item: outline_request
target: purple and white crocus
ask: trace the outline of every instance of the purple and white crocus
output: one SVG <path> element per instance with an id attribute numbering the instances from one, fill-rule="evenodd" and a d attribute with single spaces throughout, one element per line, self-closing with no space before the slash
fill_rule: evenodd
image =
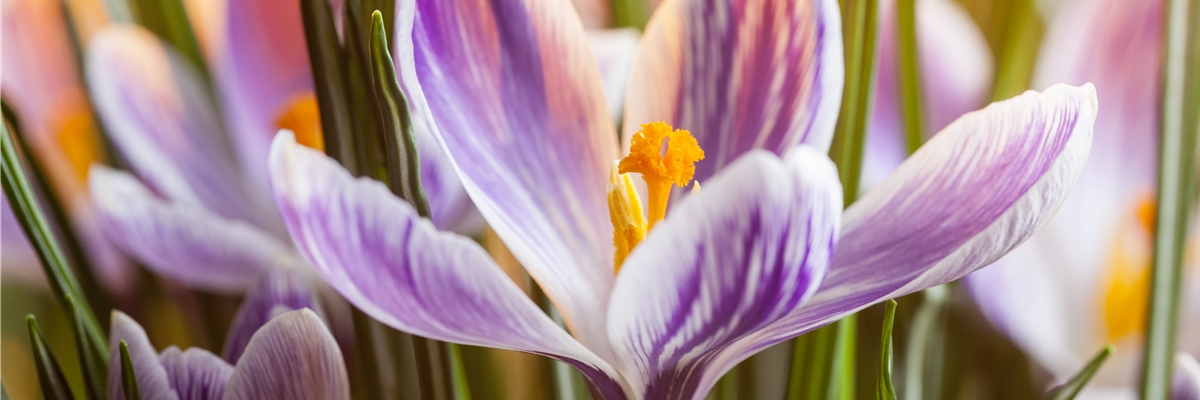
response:
<path id="1" fill-rule="evenodd" d="M 1098 118 L 1090 160 L 1059 214 L 1025 244 L 987 269 L 967 277 L 964 282 L 986 318 L 1059 382 L 1069 379 L 1105 344 L 1115 344 L 1115 350 L 1079 398 L 1084 399 L 1136 399 L 1143 354 L 1144 329 L 1149 297 L 1157 180 L 1163 0 L 1084 0 L 1067 2 L 1051 21 L 1034 76 L 1034 87 L 1045 87 L 1060 82 L 1071 84 L 1094 82 L 1100 95 L 1113 101 Z M 1177 350 L 1200 357 L 1200 236 L 1193 233 L 1186 243 L 1183 287 Z M 1192 226 L 1200 226 L 1200 214 L 1196 214 Z"/>
<path id="2" fill-rule="evenodd" d="M 266 180 L 267 146 L 281 127 L 303 134 L 307 144 L 320 147 L 322 140 L 299 6 L 296 1 L 248 0 L 231 2 L 224 9 L 223 34 L 209 36 L 208 61 L 223 112 L 218 112 L 218 102 L 210 92 L 210 86 L 188 59 L 144 29 L 132 26 L 115 26 L 98 33 L 88 46 L 88 73 L 92 96 L 113 140 L 137 180 L 122 172 L 95 168 L 89 178 L 104 229 L 119 247 L 159 274 L 193 288 L 234 293 L 244 291 L 265 268 L 296 265 L 293 247 L 274 207 Z M 479 228 L 479 220 L 451 167 L 431 136 L 420 134 L 423 178 L 438 227 L 469 233 Z"/>
<path id="3" fill-rule="evenodd" d="M 1019 244 L 1055 214 L 1087 158 L 1097 103 L 1093 87 L 1058 86 L 991 105 L 951 123 L 879 185 L 844 211 L 836 170 L 827 157 L 842 88 L 842 50 L 837 2 L 830 0 L 701 1 L 669 0 L 662 4 L 646 29 L 629 83 L 624 114 L 626 139 L 646 123 L 662 121 L 691 131 L 705 155 L 693 173 L 704 189 L 689 195 L 677 188 L 675 204 L 616 269 L 607 189 L 618 157 L 617 142 L 582 24 L 568 3 L 542 0 L 500 0 L 481 5 L 473 1 L 421 0 L 400 3 L 395 48 L 401 82 L 414 113 L 425 121 L 453 163 L 473 203 L 562 314 L 570 333 L 557 326 L 514 284 L 474 240 L 439 230 L 378 182 L 354 178 L 332 160 L 281 135 L 271 150 L 270 180 L 281 216 L 301 251 L 328 283 L 368 315 L 392 327 L 438 340 L 536 353 L 565 361 L 585 374 L 596 399 L 702 399 L 722 373 L 759 350 L 842 318 L 872 304 L 959 278 L 989 264 Z"/>

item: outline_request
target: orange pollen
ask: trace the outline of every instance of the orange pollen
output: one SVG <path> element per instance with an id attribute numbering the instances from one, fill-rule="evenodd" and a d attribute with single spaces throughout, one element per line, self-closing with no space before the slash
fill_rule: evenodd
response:
<path id="1" fill-rule="evenodd" d="M 317 100 L 313 92 L 303 92 L 292 96 L 285 104 L 276 123 L 280 129 L 287 129 L 293 132 L 298 143 L 324 152 L 323 134 Z"/>
<path id="2" fill-rule="evenodd" d="M 685 188 L 693 177 L 695 170 L 695 163 L 704 159 L 704 151 L 700 148 L 696 139 L 687 130 L 676 130 L 662 121 L 641 125 L 641 129 L 633 136 L 630 153 L 618 163 L 618 174 L 639 173 L 647 184 L 649 197 L 649 215 L 648 222 L 650 229 L 658 221 L 664 218 L 672 184 Z"/>

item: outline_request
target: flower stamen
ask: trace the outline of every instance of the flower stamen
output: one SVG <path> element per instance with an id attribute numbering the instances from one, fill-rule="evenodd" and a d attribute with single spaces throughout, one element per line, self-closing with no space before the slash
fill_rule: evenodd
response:
<path id="1" fill-rule="evenodd" d="M 304 92 L 292 96 L 284 105 L 276 123 L 280 129 L 287 129 L 293 132 L 298 143 L 311 148 L 324 151 L 323 134 L 317 100 L 313 92 Z"/>
<path id="2" fill-rule="evenodd" d="M 670 126 L 662 122 L 641 125 L 641 129 L 633 136 L 630 152 L 618 165 L 618 173 L 624 174 L 634 172 L 641 174 L 648 187 L 649 203 L 648 229 L 665 216 L 672 184 L 685 188 L 694 176 L 696 162 L 704 158 L 704 153 L 693 136 L 687 130 L 675 130 Z"/>

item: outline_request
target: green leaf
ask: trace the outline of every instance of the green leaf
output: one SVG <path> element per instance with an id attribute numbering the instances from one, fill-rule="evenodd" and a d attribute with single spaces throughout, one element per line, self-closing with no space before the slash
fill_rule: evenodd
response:
<path id="1" fill-rule="evenodd" d="M 915 22 L 915 0 L 898 0 L 898 22 L 900 45 L 901 100 L 903 111 L 902 115 L 907 143 L 908 153 L 912 154 L 920 147 L 924 140 L 922 106 L 920 88 L 920 75 Z"/>
<path id="2" fill-rule="evenodd" d="M 832 365 L 831 379 L 825 399 L 830 400 L 855 400 L 856 380 L 855 376 L 856 368 L 856 347 L 857 325 L 857 315 L 849 315 L 836 323 L 837 331 L 834 349 L 834 357 Z"/>
<path id="3" fill-rule="evenodd" d="M 141 400 L 140 389 L 137 380 L 136 375 L 129 352 L 127 343 L 123 340 L 119 342 L 119 348 L 121 360 L 122 386 L 126 400 Z"/>
<path id="4" fill-rule="evenodd" d="M 366 0 L 348 0 L 344 8 L 344 26 L 347 67 L 345 71 L 346 86 L 344 86 L 351 114 L 354 151 L 359 166 L 349 169 L 361 176 L 367 176 L 382 182 L 388 182 L 385 146 L 377 99 L 374 93 L 373 74 L 370 58 L 370 23 L 372 19 L 366 11 L 370 6 Z"/>
<path id="5" fill-rule="evenodd" d="M 1197 137 L 1200 133 L 1200 76 L 1194 73 L 1200 66 L 1200 11 L 1200 2 L 1184 0 L 1169 0 L 1165 8 L 1164 55 L 1161 86 L 1162 90 L 1158 177 L 1158 188 L 1149 309 L 1145 339 L 1141 394 L 1143 400 L 1165 400 L 1170 393 L 1183 279 L 1184 251 L 1197 189 Z"/>
<path id="6" fill-rule="evenodd" d="M 1043 30 L 1041 21 L 1032 0 L 1014 0 L 1010 1 L 997 2 L 997 14 L 1005 28 L 999 44 L 998 68 L 994 83 L 992 101 L 1004 100 L 1020 94 L 1029 88 Z"/>
<path id="7" fill-rule="evenodd" d="M 1079 372 L 1064 384 L 1055 387 L 1049 391 L 1043 396 L 1043 400 L 1072 400 L 1081 391 L 1100 368 L 1113 349 L 1112 345 L 1107 345 Z"/>
<path id="8" fill-rule="evenodd" d="M 28 315 L 26 319 L 33 349 L 37 371 L 43 397 L 47 400 L 63 400 L 74 399 L 64 375 L 56 359 L 50 351 L 48 342 L 40 329 L 33 315 Z"/>
<path id="9" fill-rule="evenodd" d="M 904 398 L 909 400 L 940 399 L 943 357 L 945 342 L 947 293 L 949 289 L 946 285 L 931 287 L 923 292 L 923 301 L 912 322 L 906 347 Z"/>
<path id="10" fill-rule="evenodd" d="M 644 0 L 610 0 L 610 7 L 613 17 L 613 28 L 632 27 L 643 31 L 648 20 L 648 7 Z"/>
<path id="11" fill-rule="evenodd" d="M 831 158 L 837 165 L 843 188 L 845 205 L 848 206 L 857 199 L 862 167 L 862 156 L 868 128 L 868 119 L 871 113 L 875 60 L 878 0 L 844 0 L 842 12 L 843 21 L 847 21 L 844 34 L 848 45 L 845 49 L 845 85 L 841 108 L 830 153 Z"/>
<path id="12" fill-rule="evenodd" d="M 67 294 L 66 299 L 70 309 L 69 314 L 74 331 L 74 336 L 86 391 L 88 399 L 103 400 L 107 397 L 107 354 L 101 353 L 100 349 L 96 348 L 87 338 L 86 316 L 82 307 L 75 301 L 74 296 Z"/>
<path id="13" fill-rule="evenodd" d="M 786 400 L 824 400 L 831 381 L 829 377 L 833 360 L 833 350 L 837 339 L 838 325 L 831 324 L 795 338 L 793 342 L 793 356 L 789 374 L 789 380 Z"/>
<path id="14" fill-rule="evenodd" d="M 892 381 L 893 346 L 892 337 L 892 332 L 897 304 L 895 300 L 890 299 L 886 302 L 885 315 L 883 322 L 883 327 L 880 359 L 880 363 L 876 386 L 876 400 L 895 400 L 897 397 Z"/>
<path id="15" fill-rule="evenodd" d="M 325 152 L 353 172 L 357 170 L 357 164 L 352 126 L 345 84 L 345 55 L 339 41 L 334 23 L 335 18 L 328 0 L 300 0 L 306 41 L 319 109 Z"/>
<path id="16" fill-rule="evenodd" d="M 7 123 L 2 123 L 0 127 L 0 152 L 2 152 L 2 178 L 5 195 L 30 244 L 35 250 L 53 292 L 65 312 L 70 313 L 71 308 L 66 301 L 66 295 L 71 295 L 81 303 L 88 340 L 97 348 L 103 350 L 104 355 L 108 353 L 107 340 L 91 309 L 87 304 L 82 290 L 62 251 L 27 179 L 13 139 L 8 130 Z"/>
<path id="17" fill-rule="evenodd" d="M 406 97 L 400 87 L 388 46 L 387 36 L 382 15 L 378 10 L 372 14 L 372 24 L 370 40 L 370 53 L 373 69 L 374 91 L 379 103 L 386 149 L 389 185 L 394 194 L 410 202 L 421 217 L 429 217 L 430 209 L 420 182 L 420 169 L 417 147 Z"/>

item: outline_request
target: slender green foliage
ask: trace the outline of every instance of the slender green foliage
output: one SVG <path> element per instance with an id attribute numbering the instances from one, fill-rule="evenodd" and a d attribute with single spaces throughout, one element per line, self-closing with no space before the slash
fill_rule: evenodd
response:
<path id="1" fill-rule="evenodd" d="M 829 385 L 825 400 L 854 400 L 856 395 L 856 367 L 858 319 L 856 315 L 849 315 L 836 323 L 837 333 L 834 348 L 834 355 Z"/>
<path id="2" fill-rule="evenodd" d="M 892 381 L 893 344 L 892 337 L 892 332 L 897 304 L 896 300 L 887 300 L 882 332 L 880 362 L 876 387 L 876 400 L 896 400 L 897 396 Z"/>
<path id="3" fill-rule="evenodd" d="M 1019 94 L 1028 89 L 1042 32 L 1042 24 L 1032 0 L 996 1 L 998 14 L 1005 28 L 999 48 L 998 67 L 994 83 L 992 101 L 1004 100 Z"/>
<path id="4" fill-rule="evenodd" d="M 346 63 L 343 49 L 340 44 L 330 3 L 326 0 L 300 0 L 302 19 L 304 24 L 306 41 L 318 104 L 325 152 L 353 172 L 357 171 L 357 163 L 353 140 L 353 133 L 347 95 L 344 87 Z"/>
<path id="5" fill-rule="evenodd" d="M 943 356 L 945 344 L 947 293 L 949 289 L 947 285 L 942 285 L 923 290 L 923 301 L 914 318 L 909 333 L 906 348 L 904 398 L 908 400 L 940 399 Z"/>
<path id="6" fill-rule="evenodd" d="M 141 400 L 140 390 L 133 365 L 131 359 L 127 343 L 123 340 L 119 342 L 119 347 L 121 362 L 121 369 L 122 387 L 124 394 L 125 400 Z"/>
<path id="7" fill-rule="evenodd" d="M 613 27 L 621 28 L 624 27 L 632 27 L 643 31 L 649 18 L 647 6 L 644 0 L 610 0 L 613 22 Z"/>
<path id="8" fill-rule="evenodd" d="M 1069 380 L 1063 384 L 1055 387 L 1049 391 L 1043 396 L 1043 400 L 1070 400 L 1075 398 L 1078 394 L 1086 385 L 1103 364 L 1106 359 L 1111 353 L 1113 349 L 1112 345 L 1107 345 L 1079 372 Z"/>
<path id="9" fill-rule="evenodd" d="M 33 350 L 38 376 L 43 397 L 47 400 L 74 400 L 66 379 L 57 361 L 51 352 L 47 341 L 33 315 L 28 315 L 26 319 Z"/>
<path id="10" fill-rule="evenodd" d="M 1143 366 L 1141 395 L 1143 400 L 1165 400 L 1170 393 L 1183 275 L 1183 251 L 1187 239 L 1188 227 L 1197 189 L 1197 137 L 1200 133 L 1197 109 L 1200 105 L 1200 76 L 1187 74 L 1200 68 L 1200 30 L 1188 21 L 1191 13 L 1200 13 L 1200 0 L 1169 0 L 1164 10 L 1165 34 L 1159 153 L 1157 210 L 1154 240 L 1151 285 Z M 1193 43 L 1189 47 L 1189 35 Z"/>
<path id="11" fill-rule="evenodd" d="M 876 54 L 876 37 L 878 0 L 846 0 L 842 8 L 843 21 L 849 21 L 845 35 L 849 44 L 845 50 L 846 67 L 845 82 L 841 107 L 830 155 L 837 165 L 843 188 L 845 205 L 849 205 L 857 198 L 862 166 L 862 156 L 867 133 L 871 102 Z"/>
<path id="12" fill-rule="evenodd" d="M 372 25 L 370 45 L 370 52 L 373 68 L 374 91 L 379 103 L 387 155 L 389 186 L 395 194 L 409 202 L 422 217 L 428 217 L 430 213 L 429 206 L 421 186 L 419 158 L 407 99 L 400 87 L 388 46 L 387 34 L 385 30 L 382 15 L 378 10 L 372 14 Z"/>
<path id="13" fill-rule="evenodd" d="M 100 349 L 96 348 L 91 341 L 86 340 L 87 336 L 86 319 L 83 308 L 75 301 L 74 296 L 67 294 L 66 299 L 69 306 L 69 315 L 74 331 L 74 337 L 87 396 L 90 400 L 104 400 L 107 396 L 107 354 L 102 354 Z"/>
<path id="14" fill-rule="evenodd" d="M 909 155 L 916 151 L 924 141 L 923 125 L 922 102 L 920 91 L 920 78 L 918 44 L 916 39 L 915 0 L 898 0 L 898 22 L 900 45 L 901 102 L 903 109 L 902 114 L 908 151 Z"/>
<path id="15" fill-rule="evenodd" d="M 69 313 L 71 308 L 64 297 L 69 294 L 83 303 L 81 307 L 88 338 L 97 349 L 101 349 L 104 354 L 108 353 L 107 339 L 91 309 L 87 304 L 83 292 L 58 243 L 27 179 L 13 139 L 8 132 L 7 124 L 0 124 L 0 150 L 3 156 L 3 187 L 11 208 L 37 255 L 51 288 L 63 309 Z"/>

